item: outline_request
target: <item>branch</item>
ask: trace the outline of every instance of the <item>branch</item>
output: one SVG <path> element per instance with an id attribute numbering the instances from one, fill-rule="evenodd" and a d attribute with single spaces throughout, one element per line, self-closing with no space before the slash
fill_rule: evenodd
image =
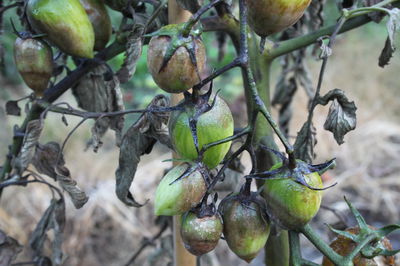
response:
<path id="1" fill-rule="evenodd" d="M 307 35 L 302 36 L 288 40 L 277 43 L 273 48 L 269 50 L 265 50 L 264 54 L 267 60 L 272 60 L 280 56 L 291 52 L 308 46 L 316 42 L 320 37 L 325 36 L 329 36 L 334 33 L 336 28 L 336 24 L 334 25 L 325 27 L 318 30 Z M 371 22 L 371 17 L 364 15 L 351 19 L 346 22 L 338 33 L 339 34 L 349 31 Z M 400 0 L 387 0 L 379 3 L 373 6 L 374 8 L 378 8 L 388 4 L 396 2 L 400 2 Z"/>

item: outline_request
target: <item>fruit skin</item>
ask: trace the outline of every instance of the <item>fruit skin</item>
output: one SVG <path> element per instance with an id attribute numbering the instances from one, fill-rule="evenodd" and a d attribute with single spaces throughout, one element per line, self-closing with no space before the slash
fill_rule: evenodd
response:
<path id="1" fill-rule="evenodd" d="M 187 214 L 182 217 L 181 230 L 181 236 L 184 243 L 186 249 L 194 255 L 199 256 L 209 252 L 215 248 L 222 234 L 223 227 L 220 215 L 217 212 L 215 215 L 198 218 L 196 214 L 192 212 L 188 212 Z"/>
<path id="2" fill-rule="evenodd" d="M 103 49 L 109 41 L 112 33 L 112 26 L 110 18 L 108 13 L 104 4 L 101 0 L 80 0 L 80 1 L 86 12 L 92 24 L 94 32 L 95 37 L 94 50 L 98 51 Z"/>
<path id="3" fill-rule="evenodd" d="M 283 228 L 292 230 L 296 230 L 308 223 L 316 214 L 319 210 L 322 198 L 322 192 L 320 191 L 312 190 L 298 183 L 291 178 L 284 178 L 280 179 L 267 179 L 264 184 L 263 197 L 266 199 L 268 215 Z M 309 186 L 317 188 L 322 188 L 322 181 L 320 175 L 316 172 L 305 175 L 305 181 Z M 276 169 L 282 166 L 282 163 L 278 163 L 271 168 L 270 171 Z"/>
<path id="4" fill-rule="evenodd" d="M 150 39 L 147 57 L 147 66 L 155 82 L 160 88 L 169 93 L 181 93 L 191 88 L 196 84 L 200 82 L 200 78 L 198 73 L 202 73 L 205 67 L 206 54 L 203 42 L 199 38 L 195 38 L 195 54 L 198 70 L 190 59 L 189 54 L 185 47 L 181 46 L 176 50 L 166 66 L 160 71 L 166 53 L 171 41 L 171 38 L 167 36 L 155 36 Z"/>
<path id="5" fill-rule="evenodd" d="M 194 171 L 191 175 L 187 176 L 172 184 L 171 183 L 181 176 L 191 165 L 185 163 L 172 168 L 163 178 L 156 189 L 155 202 L 155 215 L 163 215 L 170 216 L 182 214 L 188 211 L 199 203 L 206 192 L 207 189 L 206 184 L 202 175 L 199 171 Z"/>
<path id="6" fill-rule="evenodd" d="M 380 265 L 393 266 L 395 265 L 395 259 L 393 256 L 387 257 L 380 256 L 370 259 L 363 257 L 359 253 L 353 260 L 354 266 L 376 266 Z M 345 256 L 349 254 L 357 245 L 357 244 L 350 239 L 343 236 L 339 235 L 336 239 L 331 242 L 330 247 L 336 252 L 340 255 Z M 389 250 L 393 250 L 389 240 L 387 238 L 383 238 L 382 242 L 384 247 Z M 346 229 L 346 231 L 352 234 L 359 234 L 360 232 L 359 226 Z M 334 264 L 325 256 L 322 263 L 323 266 L 334 266 Z M 382 259 L 384 264 L 378 264 L 376 260 L 378 258 Z"/>
<path id="7" fill-rule="evenodd" d="M 248 7 L 248 22 L 250 27 L 260 36 L 265 37 L 271 34 L 279 32 L 287 28 L 297 22 L 303 15 L 311 0 L 246 0 Z"/>
<path id="8" fill-rule="evenodd" d="M 17 38 L 14 44 L 14 59 L 17 69 L 28 87 L 32 89 L 38 97 L 43 96 L 43 92 L 47 89 L 48 83 L 52 75 L 53 69 L 52 49 L 44 42 L 37 39 L 29 38 L 25 39 Z"/>
<path id="9" fill-rule="evenodd" d="M 213 108 L 200 116 L 197 122 L 197 133 L 200 151 L 204 144 L 210 143 L 232 136 L 234 131 L 234 124 L 231 112 L 227 104 L 218 95 Z M 169 131 L 171 140 L 176 152 L 183 158 L 193 160 L 197 159 L 198 155 L 195 146 L 189 124 L 189 116 L 192 116 L 195 111 L 195 108 L 188 107 L 185 111 L 178 110 L 171 113 L 169 124 Z M 211 169 L 216 167 L 224 158 L 231 146 L 231 142 L 227 142 L 210 148 L 203 154 L 203 163 Z"/>
<path id="10" fill-rule="evenodd" d="M 79 0 L 29 0 L 27 4 L 26 12 L 29 22 L 36 32 L 46 34 L 46 38 L 53 44 L 57 46 L 59 49 L 67 54 L 74 56 L 88 58 L 93 58 L 93 51 L 95 39 L 92 25 L 84 9 Z"/>
<path id="11" fill-rule="evenodd" d="M 224 226 L 223 233 L 229 247 L 237 256 L 249 263 L 256 257 L 259 252 L 265 245 L 268 239 L 270 231 L 270 227 L 263 214 L 259 205 L 253 202 L 243 203 L 237 198 L 234 197 L 221 203 L 220 209 L 222 213 L 223 225 Z"/>

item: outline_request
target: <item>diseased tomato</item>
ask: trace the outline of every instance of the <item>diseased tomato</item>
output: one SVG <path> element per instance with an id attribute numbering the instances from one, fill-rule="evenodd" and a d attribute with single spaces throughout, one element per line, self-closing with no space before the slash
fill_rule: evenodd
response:
<path id="1" fill-rule="evenodd" d="M 156 84 L 162 89 L 170 93 L 181 93 L 191 88 L 196 84 L 200 82 L 200 78 L 199 73 L 202 73 L 205 67 L 206 55 L 205 49 L 203 43 L 199 37 L 194 37 L 193 46 L 193 51 L 197 66 L 191 60 L 189 52 L 186 47 L 182 46 L 177 48 L 165 66 L 163 66 L 165 56 L 172 40 L 171 36 L 166 36 L 162 35 L 152 37 L 149 44 L 147 58 L 147 62 L 148 68 Z"/>
<path id="2" fill-rule="evenodd" d="M 94 50 L 98 51 L 103 49 L 107 44 L 111 36 L 112 32 L 112 26 L 110 18 L 105 6 L 102 0 L 80 0 L 80 1 L 86 12 L 92 24 L 94 32 L 95 38 Z"/>
<path id="3" fill-rule="evenodd" d="M 263 37 L 282 31 L 295 23 L 303 16 L 305 10 L 312 0 L 247 0 L 248 10 L 248 22 L 250 27 L 259 35 Z"/>
<path id="4" fill-rule="evenodd" d="M 266 179 L 264 184 L 263 197 L 266 199 L 268 215 L 283 228 L 293 230 L 298 229 L 308 223 L 316 214 L 319 210 L 322 198 L 322 191 L 313 190 L 295 181 L 291 176 L 287 178 L 273 179 Z M 322 181 L 318 172 L 304 174 L 305 182 L 310 186 L 316 188 L 322 188 Z M 269 170 L 273 170 L 282 167 L 282 163 L 278 163 Z"/>
<path id="5" fill-rule="evenodd" d="M 249 263 L 256 257 L 259 252 L 265 245 L 269 236 L 270 228 L 266 216 L 260 206 L 255 202 L 243 197 L 240 193 L 239 195 L 235 195 L 229 196 L 222 201 L 219 207 L 222 215 L 224 229 L 223 230 L 224 236 L 230 249 L 239 257 Z"/>
<path id="6" fill-rule="evenodd" d="M 206 192 L 207 188 L 204 178 L 200 171 L 196 170 L 189 175 L 181 178 L 181 179 L 175 182 L 173 182 L 187 172 L 186 171 L 194 166 L 191 164 L 184 163 L 173 168 L 165 175 L 159 184 L 156 191 L 154 207 L 156 215 L 165 215 L 170 216 L 182 214 L 194 207 L 200 202 Z"/>
<path id="7" fill-rule="evenodd" d="M 211 110 L 200 115 L 198 119 L 196 128 L 200 151 L 204 144 L 205 145 L 232 136 L 234 129 L 234 124 L 231 112 L 227 104 L 217 95 L 214 105 Z M 196 111 L 195 105 L 191 106 L 187 106 L 186 110 L 172 111 L 169 122 L 169 131 L 173 146 L 181 158 L 193 160 L 198 159 L 198 154 L 196 150 L 191 130 L 189 124 L 189 118 L 193 116 Z M 211 169 L 216 167 L 224 158 L 231 146 L 231 142 L 227 142 L 210 148 L 203 154 L 203 161 L 205 165 Z"/>
<path id="8" fill-rule="evenodd" d="M 385 257 L 383 256 L 378 256 L 371 259 L 366 258 L 361 255 L 363 254 L 358 254 L 353 260 L 354 266 L 395 266 L 395 258 L 392 256 Z M 331 242 L 330 247 L 336 252 L 340 255 L 345 256 L 349 254 L 358 244 L 352 241 L 352 240 L 341 235 L 339 235 L 336 239 Z M 387 250 L 393 250 L 390 241 L 386 238 L 384 238 L 380 241 Z M 360 233 L 359 227 L 353 227 L 345 230 L 350 233 L 356 235 Z M 322 266 L 334 266 L 334 264 L 326 257 L 324 256 Z"/>
<path id="9" fill-rule="evenodd" d="M 17 38 L 14 45 L 14 59 L 17 69 L 22 77 L 27 86 L 33 90 L 37 96 L 41 97 L 47 88 L 50 79 L 52 75 L 53 65 L 52 50 L 46 43 L 37 39 L 29 38 L 25 39 Z"/>
<path id="10" fill-rule="evenodd" d="M 203 217 L 199 217 L 193 212 L 189 212 L 182 216 L 181 231 L 181 236 L 184 243 L 186 249 L 194 255 L 199 256 L 207 253 L 213 250 L 216 246 L 222 234 L 223 227 L 220 215 L 216 213 L 212 215 L 207 215 Z"/>
<path id="11" fill-rule="evenodd" d="M 65 53 L 74 56 L 88 58 L 93 58 L 93 51 L 95 38 L 92 25 L 86 13 L 79 0 L 29 0 L 26 8 L 26 12 L 29 22 L 36 32 L 46 34 L 47 39 Z"/>

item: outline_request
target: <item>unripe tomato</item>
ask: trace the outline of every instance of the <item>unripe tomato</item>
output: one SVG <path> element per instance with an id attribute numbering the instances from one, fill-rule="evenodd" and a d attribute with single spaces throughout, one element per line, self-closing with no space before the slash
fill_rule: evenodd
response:
<path id="1" fill-rule="evenodd" d="M 201 173 L 197 170 L 188 176 L 181 179 L 175 182 L 174 181 L 180 177 L 191 165 L 184 163 L 173 168 L 165 175 L 157 187 L 154 206 L 156 215 L 165 215 L 170 216 L 182 214 L 188 211 L 199 203 L 206 192 L 207 188 L 205 181 Z"/>
<path id="2" fill-rule="evenodd" d="M 316 214 L 319 210 L 322 198 L 322 192 L 320 191 L 310 189 L 300 184 L 290 177 L 289 178 L 273 179 L 266 179 L 264 185 L 263 196 L 266 200 L 267 206 L 267 211 L 270 217 L 282 227 L 286 229 L 294 230 L 298 229 L 308 223 Z M 318 188 L 322 188 L 322 180 L 317 171 L 304 176 L 307 184 L 312 187 Z M 282 166 L 282 163 L 278 163 L 271 168 L 272 171 Z"/>
<path id="3" fill-rule="evenodd" d="M 37 39 L 29 38 L 25 39 L 17 38 L 14 45 L 14 59 L 17 69 L 22 77 L 27 86 L 33 90 L 37 96 L 42 96 L 44 91 L 46 90 L 53 71 L 53 61 L 51 48 L 45 43 Z"/>
<path id="4" fill-rule="evenodd" d="M 103 49 L 107 44 L 111 36 L 112 32 L 112 26 L 110 18 L 108 13 L 104 4 L 101 0 L 80 0 L 80 1 L 86 12 L 92 24 L 94 32 L 95 38 L 94 50 L 98 51 Z"/>
<path id="5" fill-rule="evenodd" d="M 248 10 L 248 22 L 250 27 L 259 35 L 263 37 L 282 31 L 295 23 L 303 16 L 305 10 L 312 0 L 247 0 Z"/>
<path id="6" fill-rule="evenodd" d="M 222 214 L 223 224 L 224 229 L 223 230 L 224 236 L 230 249 L 239 257 L 249 263 L 256 257 L 259 252 L 266 244 L 270 231 L 270 227 L 259 205 L 253 202 L 248 202 L 240 200 L 240 198 L 234 196 L 227 199 L 224 199 L 220 206 L 220 210 Z"/>
<path id="7" fill-rule="evenodd" d="M 181 232 L 181 236 L 184 243 L 186 249 L 194 255 L 199 256 L 207 253 L 213 250 L 216 246 L 222 234 L 223 228 L 221 218 L 218 213 L 211 216 L 198 217 L 194 212 L 189 212 L 182 216 Z"/>
<path id="8" fill-rule="evenodd" d="M 234 129 L 234 124 L 231 112 L 227 104 L 218 96 L 212 109 L 207 112 L 199 116 L 197 123 L 197 134 L 200 151 L 204 145 L 232 136 Z M 172 112 L 169 121 L 169 131 L 173 146 L 181 158 L 193 160 L 198 159 L 198 154 L 196 150 L 189 124 L 189 119 L 195 112 L 195 107 L 189 107 L 184 111 L 181 110 Z M 222 161 L 229 150 L 232 142 L 227 142 L 210 148 L 203 154 L 203 161 L 206 166 L 210 168 L 214 168 Z"/>
<path id="9" fill-rule="evenodd" d="M 353 259 L 354 266 L 376 266 L 380 265 L 387 266 L 395 266 L 395 258 L 392 256 L 386 257 L 382 256 L 378 256 L 371 259 L 366 258 L 359 254 Z M 341 256 L 345 256 L 351 253 L 351 252 L 358 244 L 352 241 L 352 240 L 341 235 L 339 235 L 336 239 L 331 242 L 330 247 Z M 389 240 L 386 238 L 384 238 L 380 241 L 387 250 L 393 250 Z M 359 227 L 347 228 L 346 231 L 352 234 L 359 234 L 360 232 Z M 334 264 L 326 257 L 324 256 L 322 266 L 334 266 Z"/>
<path id="10" fill-rule="evenodd" d="M 191 61 L 189 53 L 186 48 L 182 46 L 177 49 L 169 60 L 166 66 L 162 68 L 165 55 L 172 39 L 168 36 L 155 36 L 151 38 L 148 49 L 147 60 L 148 69 L 157 85 L 162 89 L 170 93 L 181 93 L 191 88 L 200 81 L 199 73 L 202 73 L 205 67 L 206 55 L 205 49 L 203 43 L 199 38 L 195 38 L 195 45 L 194 52 L 197 64 L 197 68 Z"/>
<path id="11" fill-rule="evenodd" d="M 27 3 L 26 12 L 29 22 L 36 32 L 46 34 L 46 38 L 53 44 L 57 46 L 59 49 L 67 54 L 74 56 L 88 58 L 93 58 L 94 38 L 94 31 L 91 23 L 86 13 L 79 0 L 29 0 Z"/>

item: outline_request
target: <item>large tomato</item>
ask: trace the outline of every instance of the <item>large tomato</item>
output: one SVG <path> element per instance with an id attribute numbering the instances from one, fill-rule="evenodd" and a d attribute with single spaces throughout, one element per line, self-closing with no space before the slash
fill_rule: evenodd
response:
<path id="1" fill-rule="evenodd" d="M 305 10 L 312 0 L 247 0 L 248 10 L 248 21 L 251 28 L 259 35 L 263 37 L 279 32 L 296 23 L 303 15 Z"/>
<path id="2" fill-rule="evenodd" d="M 92 58 L 95 38 L 94 37 L 94 31 L 91 23 L 86 13 L 79 0 L 29 0 L 27 3 L 26 12 L 29 22 L 36 32 L 46 34 L 46 38 L 53 44 L 57 46 L 61 50 L 67 54 L 79 57 Z"/>
<path id="3" fill-rule="evenodd" d="M 394 257 L 390 256 L 388 257 L 380 256 L 370 259 L 364 257 L 359 253 L 353 260 L 354 266 L 376 266 L 380 265 L 389 266 L 395 266 L 395 261 Z M 336 239 L 331 242 L 330 247 L 336 252 L 340 255 L 345 256 L 349 254 L 357 245 L 357 244 L 350 239 L 343 236 L 339 235 Z M 386 249 L 391 250 L 392 248 L 390 241 L 386 238 L 384 238 L 380 241 Z M 359 234 L 360 232 L 359 226 L 346 229 L 346 231 L 352 234 Z M 324 256 L 322 266 L 334 266 L 334 264 L 326 257 Z"/>
<path id="4" fill-rule="evenodd" d="M 217 95 L 213 108 L 207 112 L 203 113 L 198 119 L 196 128 L 200 151 L 204 145 L 232 136 L 234 129 L 234 124 L 231 112 L 227 104 Z M 193 160 L 198 159 L 198 154 L 196 150 L 189 124 L 189 118 L 193 116 L 196 111 L 195 107 L 188 106 L 184 111 L 181 110 L 172 112 L 169 122 L 169 131 L 173 146 L 181 158 Z M 231 142 L 227 142 L 212 147 L 205 152 L 203 158 L 204 164 L 211 168 L 216 167 L 224 158 L 231 146 Z"/>
<path id="5" fill-rule="evenodd" d="M 298 229 L 308 223 L 316 214 L 319 210 L 322 198 L 322 192 L 308 188 L 305 186 L 300 184 L 290 177 L 286 178 L 276 179 L 269 179 L 265 180 L 263 195 L 266 200 L 267 206 L 267 211 L 271 218 L 281 226 L 286 229 L 294 230 Z M 309 187 L 322 188 L 322 181 L 318 172 L 304 174 L 304 178 Z M 278 163 L 270 169 L 273 170 L 282 167 L 282 163 Z"/>

